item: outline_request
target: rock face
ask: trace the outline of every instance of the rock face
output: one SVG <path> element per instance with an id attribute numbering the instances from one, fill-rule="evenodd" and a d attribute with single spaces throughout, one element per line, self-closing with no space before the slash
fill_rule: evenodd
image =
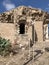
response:
<path id="1" fill-rule="evenodd" d="M 16 17 L 16 20 L 18 20 L 22 18 L 26 19 L 30 17 L 31 18 L 33 19 L 31 20 L 37 20 L 35 21 L 39 20 L 37 21 L 45 20 L 47 17 L 49 20 L 48 16 L 49 14 L 48 13 L 43 11 L 39 9 L 26 7 L 24 6 L 20 6 L 16 8 L 7 12 L 5 12 L 1 14 L 0 15 L 0 22 L 4 22 L 2 23 L 6 22 L 10 23 L 14 23 L 14 17 Z M 16 16 L 14 16 L 15 14 Z"/>
<path id="2" fill-rule="evenodd" d="M 12 10 L 5 12 L 4 13 L 0 14 L 0 36 L 4 37 L 4 38 L 6 38 L 6 39 L 10 39 L 12 43 L 18 43 L 18 44 L 22 44 L 22 45 L 28 44 L 30 42 L 31 43 L 31 42 L 34 42 L 34 37 L 35 37 L 35 41 L 43 41 L 43 24 L 46 23 L 46 21 L 49 19 L 49 14 L 47 12 L 45 12 L 39 9 L 36 9 L 36 8 L 30 8 L 25 6 L 20 6 Z M 23 34 L 20 32 L 21 31 L 21 26 L 23 26 Z M 34 36 L 34 31 L 35 31 L 35 36 Z M 35 24 L 34 23 L 35 22 Z M 30 41 L 32 41 L 30 42 Z M 36 25 L 37 24 L 37 25 Z M 39 26 L 38 25 L 39 25 Z M 39 34 L 38 33 L 39 33 Z M 41 34 L 40 33 L 41 33 Z"/>

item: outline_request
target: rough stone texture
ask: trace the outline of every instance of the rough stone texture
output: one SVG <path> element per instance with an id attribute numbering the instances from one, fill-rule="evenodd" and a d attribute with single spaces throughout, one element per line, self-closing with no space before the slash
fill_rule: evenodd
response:
<path id="1" fill-rule="evenodd" d="M 14 46 L 13 44 L 13 46 L 14 51 L 16 46 L 16 51 L 20 51 L 15 55 L 13 57 L 12 52 L 10 56 L 4 57 L 0 56 L 0 65 L 33 65 L 31 64 L 36 65 L 49 65 L 49 51 L 45 50 L 45 48 L 49 49 L 48 46 L 49 48 L 49 42 L 44 42 L 43 44 L 43 37 L 45 41 L 45 30 L 44 32 L 45 28 L 49 22 L 49 14 L 48 13 L 43 11 L 39 9 L 26 7 L 24 6 L 20 6 L 16 8 L 7 12 L 5 12 L 1 14 L 0 15 L 0 36 L 7 38 L 5 39 L 10 39 L 10 41 L 14 44 L 16 44 L 16 43 L 18 44 Z M 19 34 L 20 28 L 19 29 L 20 23 L 25 23 L 25 34 Z M 34 43 L 33 46 L 29 44 L 33 43 L 33 41 Z M 35 41 L 37 41 L 37 43 L 34 42 Z M 34 34 L 35 32 L 35 36 Z M 19 46 L 19 50 L 18 48 Z M 43 51 L 44 49 L 44 53 Z"/>
<path id="2" fill-rule="evenodd" d="M 49 44 L 48 44 L 49 42 L 47 43 L 47 42 L 44 42 L 44 43 L 43 42 L 41 43 L 41 42 L 34 44 L 34 46 L 30 47 L 30 54 L 29 54 L 29 49 L 27 48 L 27 49 L 20 50 L 20 52 L 19 53 L 15 55 L 14 56 L 12 55 L 12 56 L 2 57 L 2 56 L 0 56 L 0 65 L 2 64 L 2 65 L 49 65 L 49 51 L 45 50 L 45 52 L 42 52 L 42 50 L 43 48 L 47 48 L 48 49 L 47 47 L 49 47 Z M 34 56 L 34 59 L 33 59 L 33 56 Z M 43 44 L 45 44 L 43 45 Z M 35 47 L 33 48 L 33 47 Z M 44 46 L 45 45 L 45 46 Z"/>
<path id="3" fill-rule="evenodd" d="M 33 27 L 33 23 L 35 20 L 35 28 L 37 29 L 35 29 L 38 39 L 38 41 L 43 41 L 43 31 L 42 27 L 44 23 L 44 26 L 47 21 L 48 23 L 49 18 L 49 14 L 48 13 L 43 11 L 39 9 L 26 7 L 27 6 L 20 6 L 16 8 L 9 11 L 5 12 L 1 14 L 0 15 L 0 35 L 4 37 L 14 41 L 13 44 L 15 41 L 13 40 L 16 40 L 16 43 L 20 44 L 20 43 L 24 44 L 22 43 L 27 44 L 28 44 L 30 40 L 33 41 L 34 41 L 33 37 L 34 39 L 34 34 L 33 31 L 34 33 Z M 25 23 L 25 34 L 23 35 L 19 34 L 20 28 L 19 27 L 20 23 Z M 37 39 L 36 40 L 37 42 Z"/>

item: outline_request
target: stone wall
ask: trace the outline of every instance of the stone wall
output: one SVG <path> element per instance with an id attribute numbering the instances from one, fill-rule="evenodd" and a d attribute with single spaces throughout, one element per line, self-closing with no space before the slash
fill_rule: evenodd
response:
<path id="1" fill-rule="evenodd" d="M 36 37 L 38 42 L 44 41 L 43 40 L 43 22 L 42 21 L 38 22 L 40 21 L 36 21 L 34 25 L 35 29 L 35 30 L 37 37 Z"/>
<path id="2" fill-rule="evenodd" d="M 0 36 L 7 39 L 11 39 L 10 40 L 12 43 L 14 41 L 16 32 L 15 33 L 15 28 L 14 24 L 10 23 L 7 24 L 7 23 L 2 24 L 4 23 L 0 23 Z"/>
<path id="3" fill-rule="evenodd" d="M 3 12 L 5 13 L 0 14 L 0 34 L 1 36 L 11 40 L 12 41 L 14 41 L 16 37 L 17 44 L 18 43 L 23 43 L 21 44 L 28 43 L 30 39 L 31 39 L 33 42 L 35 37 L 35 40 L 36 41 L 43 41 L 43 34 L 44 36 L 43 31 L 43 23 L 45 23 L 47 18 L 48 20 L 49 18 L 49 14 L 48 13 L 43 11 L 39 9 L 26 7 L 27 6 L 20 6 L 7 12 Z M 23 35 L 19 34 L 19 23 L 21 23 L 21 20 L 24 24 L 25 22 L 25 34 Z M 34 26 L 31 24 L 34 22 L 35 20 L 35 22 Z M 35 29 L 35 36 L 34 35 L 34 27 Z"/>

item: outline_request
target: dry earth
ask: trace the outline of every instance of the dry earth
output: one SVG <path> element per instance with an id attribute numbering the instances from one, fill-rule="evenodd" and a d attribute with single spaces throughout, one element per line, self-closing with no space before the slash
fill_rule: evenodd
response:
<path id="1" fill-rule="evenodd" d="M 0 55 L 0 65 L 49 65 L 49 42 L 43 42 L 45 43 L 39 42 L 41 43 L 35 43 L 30 49 L 30 51 L 28 46 L 25 50 L 24 48 L 20 50 L 20 52 L 15 55 L 8 56 L 6 57 L 1 57 Z M 45 50 L 45 48 L 46 48 L 46 49 Z"/>

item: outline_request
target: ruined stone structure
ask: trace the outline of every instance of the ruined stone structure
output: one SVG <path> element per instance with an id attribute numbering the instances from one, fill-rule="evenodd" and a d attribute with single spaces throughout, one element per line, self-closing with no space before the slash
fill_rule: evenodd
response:
<path id="1" fill-rule="evenodd" d="M 20 6 L 16 8 L 9 11 L 5 12 L 1 14 L 0 15 L 0 36 L 4 37 L 2 38 L 10 39 L 10 40 L 13 44 L 16 39 L 16 43 L 23 44 L 28 44 L 30 40 L 32 42 L 36 41 L 34 42 L 45 41 L 47 38 L 48 40 L 48 28 L 49 18 L 49 14 L 48 13 L 43 11 L 39 9 L 26 7 L 24 6 Z"/>

